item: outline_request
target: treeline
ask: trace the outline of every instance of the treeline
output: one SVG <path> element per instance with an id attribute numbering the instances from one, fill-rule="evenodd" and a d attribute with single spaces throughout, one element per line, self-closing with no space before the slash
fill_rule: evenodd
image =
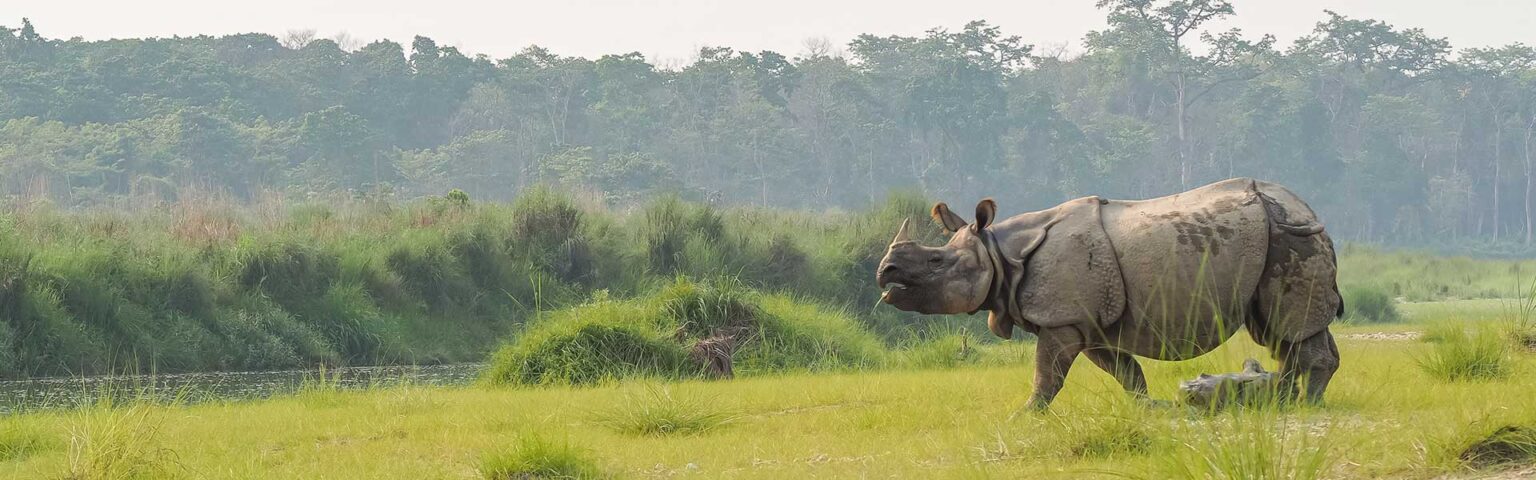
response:
<path id="1" fill-rule="evenodd" d="M 72 212 L 37 206 L 0 217 L 0 378 L 127 371 L 158 372 L 273 369 L 320 365 L 411 364 L 481 361 L 496 343 L 521 335 L 530 320 L 565 307 L 647 295 L 687 278 L 769 291 L 840 310 L 867 330 L 893 341 L 962 326 L 941 319 L 876 307 L 879 294 L 872 273 L 899 219 L 923 215 L 927 203 L 919 197 L 898 194 L 866 211 L 828 216 L 750 208 L 721 209 L 664 195 L 628 213 L 542 187 L 529 189 L 510 204 L 475 202 L 462 193 L 405 203 L 371 199 L 290 203 L 272 197 L 249 207 L 189 197 L 158 210 Z M 939 242 L 939 229 L 925 221 L 918 233 L 926 242 Z M 971 321 L 968 328 L 979 333 L 982 323 Z"/>
<path id="2" fill-rule="evenodd" d="M 532 184 L 553 184 L 601 192 L 607 202 L 627 205 L 660 191 L 730 203 L 820 209 L 868 206 L 892 187 L 915 187 L 929 197 L 959 201 L 994 195 L 1011 211 L 1041 208 L 1078 195 L 1154 197 L 1230 176 L 1254 176 L 1285 183 L 1313 202 L 1338 238 L 1405 244 L 1449 245 L 1492 253 L 1528 253 L 1533 231 L 1532 144 L 1536 135 L 1536 51 L 1524 45 L 1454 50 L 1448 40 L 1414 29 L 1324 12 L 1313 33 L 1285 46 L 1266 36 L 1236 31 L 1200 33 L 1210 22 L 1236 14 L 1223 0 L 1101 0 L 1109 26 L 1085 37 L 1082 52 L 1068 55 L 1027 45 L 982 21 L 917 37 L 862 35 L 842 49 L 813 42 L 795 56 L 707 47 L 680 69 L 659 68 L 635 53 L 576 59 L 533 46 L 508 59 L 473 56 L 417 36 L 408 47 L 385 40 L 359 46 L 302 33 L 95 41 L 49 39 L 27 21 L 0 34 L 0 194 L 70 206 L 173 199 L 190 186 L 222 190 L 247 199 L 276 194 L 302 198 L 336 194 L 413 197 L 461 188 L 477 198 L 509 199 Z"/>

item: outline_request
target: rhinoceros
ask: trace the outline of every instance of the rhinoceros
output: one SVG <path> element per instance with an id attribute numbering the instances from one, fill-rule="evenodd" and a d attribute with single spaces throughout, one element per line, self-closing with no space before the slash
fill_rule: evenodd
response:
<path id="1" fill-rule="evenodd" d="M 1280 363 L 1279 396 L 1293 400 L 1304 381 L 1306 401 L 1320 402 L 1340 359 L 1329 326 L 1344 310 L 1336 284 L 1336 258 L 1333 245 L 1313 210 L 1293 192 L 1277 184 L 1237 177 L 1166 197 L 1135 201 L 1109 200 L 1091 196 L 1068 201 L 1055 207 L 996 221 L 997 204 L 989 198 L 977 204 L 974 223 L 969 224 L 942 202 L 933 206 L 932 217 L 952 236 L 943 247 L 926 247 L 913 242 L 904 221 L 875 272 L 884 302 L 902 310 L 930 314 L 974 313 L 987 309 L 989 330 L 1007 340 L 1017 326 L 1037 336 L 1034 392 L 1029 407 L 1044 410 L 1062 388 L 1069 369 L 1080 352 L 1115 377 L 1130 394 L 1147 399 L 1147 384 L 1136 356 L 1165 360 L 1186 360 L 1220 347 L 1242 327 Z"/>

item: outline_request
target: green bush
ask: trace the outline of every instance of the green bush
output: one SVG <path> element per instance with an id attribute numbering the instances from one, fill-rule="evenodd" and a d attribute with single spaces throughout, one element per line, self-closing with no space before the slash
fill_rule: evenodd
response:
<path id="1" fill-rule="evenodd" d="M 1345 316 L 1346 321 L 1361 323 L 1393 323 L 1402 320 L 1391 295 L 1385 291 L 1371 286 L 1353 286 L 1344 288 L 1342 293 L 1346 309 Z"/>

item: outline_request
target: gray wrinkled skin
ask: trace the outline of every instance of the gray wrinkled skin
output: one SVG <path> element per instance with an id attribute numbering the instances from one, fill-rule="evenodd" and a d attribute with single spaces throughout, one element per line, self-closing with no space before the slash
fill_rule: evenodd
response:
<path id="1" fill-rule="evenodd" d="M 1272 373 L 1265 371 L 1257 360 L 1249 358 L 1245 362 L 1242 372 L 1213 375 L 1203 374 L 1192 380 L 1181 382 L 1179 388 L 1181 399 L 1186 405 L 1210 409 L 1220 409 L 1235 405 L 1255 405 L 1272 401 L 1275 396 L 1278 378 Z"/>
<path id="2" fill-rule="evenodd" d="M 1309 205 L 1283 186 L 1239 177 L 1161 198 L 1130 201 L 1085 197 L 995 222 L 997 205 L 989 199 L 978 204 L 974 222 L 968 223 L 942 203 L 935 205 L 932 216 L 953 235 L 945 246 L 929 247 L 910 241 L 904 224 L 875 273 L 884 302 L 902 310 L 933 314 L 952 314 L 988 310 L 988 328 L 1001 338 L 1011 338 L 1015 327 L 1037 335 L 1035 408 L 1044 408 L 1054 398 L 1078 353 L 1085 355 L 1135 395 L 1146 396 L 1145 380 L 1135 356 L 1166 360 L 1191 359 L 1217 348 L 1243 327 L 1280 362 L 1279 389 L 1282 396 L 1296 396 L 1296 383 L 1305 381 L 1308 400 L 1320 401 L 1339 359 L 1328 325 L 1343 311 L 1336 284 L 1334 245 Z"/>

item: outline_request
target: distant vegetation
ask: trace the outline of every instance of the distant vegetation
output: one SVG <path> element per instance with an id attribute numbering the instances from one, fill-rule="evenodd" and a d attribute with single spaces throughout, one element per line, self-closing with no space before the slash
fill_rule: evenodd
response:
<path id="1" fill-rule="evenodd" d="M 510 205 L 483 203 L 453 195 L 405 204 L 364 200 L 336 204 L 268 202 L 250 208 L 187 198 L 162 210 L 68 212 L 39 207 L 0 215 L 0 375 L 85 374 L 114 370 L 171 371 L 285 368 L 321 364 L 477 362 L 503 338 L 541 315 L 581 320 L 585 308 L 643 312 L 642 319 L 672 318 L 668 324 L 621 325 L 611 334 L 671 335 L 670 328 L 691 327 L 688 303 L 626 300 L 658 292 L 675 297 L 690 288 L 679 276 L 739 286 L 756 328 L 787 328 L 771 348 L 810 348 L 798 336 L 831 334 L 897 340 L 913 334 L 909 327 L 953 324 L 875 307 L 878 296 L 871 273 L 900 218 L 925 216 L 926 200 L 899 194 L 877 208 L 855 213 L 822 215 L 755 209 L 723 209 L 664 196 L 635 211 L 619 212 L 548 189 L 531 189 Z M 932 243 L 939 240 L 938 229 L 923 221 L 919 234 Z M 592 328 L 623 320 L 598 314 Z M 814 329 L 798 332 L 783 322 L 803 324 Z M 698 308 L 718 307 L 700 298 Z M 758 295 L 745 289 L 783 293 Z"/>
<path id="2" fill-rule="evenodd" d="M 49 27 L 12 17 L 0 37 L 0 197 L 72 207 L 170 200 L 213 189 L 247 202 L 274 195 L 300 200 L 345 195 L 412 198 L 460 189 L 475 199 L 509 200 L 537 183 L 591 190 L 613 206 L 634 207 L 660 192 L 679 192 L 683 198 L 813 210 L 869 208 L 894 186 L 957 203 L 996 196 L 1006 211 L 1033 211 L 1082 194 L 1143 199 L 1238 175 L 1283 182 L 1312 202 L 1339 240 L 1432 246 L 1488 255 L 1531 255 L 1536 198 L 1536 50 L 1524 45 L 1454 50 L 1450 41 L 1421 30 L 1320 11 L 1314 31 L 1285 46 L 1260 32 L 1200 32 L 1237 12 L 1227 0 L 1198 1 L 1208 16 L 1180 16 L 1162 2 L 1104 0 L 1107 26 L 1082 38 L 1080 53 L 1034 47 L 982 21 L 914 36 L 860 35 L 845 46 L 811 42 L 803 52 L 741 52 L 711 45 L 677 68 L 659 67 L 638 53 L 573 58 L 534 46 L 506 59 L 475 56 L 421 36 L 402 43 L 321 37 L 312 31 L 96 41 L 48 38 Z"/>
<path id="3" fill-rule="evenodd" d="M 655 361 L 674 366 L 689 344 L 709 334 L 699 328 L 683 305 L 725 310 L 723 319 L 744 312 L 764 335 L 739 353 L 737 366 L 752 371 L 882 363 L 941 367 L 975 360 L 964 355 L 968 345 L 991 339 L 980 318 L 922 316 L 879 307 L 872 273 L 896 225 L 913 217 L 920 241 L 937 245 L 944 237 L 926 218 L 927 199 L 898 192 L 870 210 L 826 214 L 738 207 L 719 208 L 664 195 L 630 211 L 547 188 L 532 188 L 509 204 L 481 202 L 460 193 L 403 203 L 374 200 L 289 203 L 277 198 L 246 207 L 209 197 L 189 197 L 157 209 L 67 211 L 41 206 L 0 214 L 0 375 L 85 374 L 123 370 L 160 371 L 275 369 L 319 365 L 481 361 L 507 337 L 530 349 L 539 341 L 580 342 L 618 340 L 657 347 Z M 1341 248 L 1342 279 L 1351 317 L 1361 321 L 1394 321 L 1396 301 L 1521 297 L 1522 271 L 1536 271 L 1536 264 L 1476 260 L 1346 245 Z M 868 361 L 868 342 L 903 347 L 876 362 Z M 565 373 L 508 381 L 581 383 Z M 683 294 L 700 296 L 688 301 L 666 300 Z"/>

